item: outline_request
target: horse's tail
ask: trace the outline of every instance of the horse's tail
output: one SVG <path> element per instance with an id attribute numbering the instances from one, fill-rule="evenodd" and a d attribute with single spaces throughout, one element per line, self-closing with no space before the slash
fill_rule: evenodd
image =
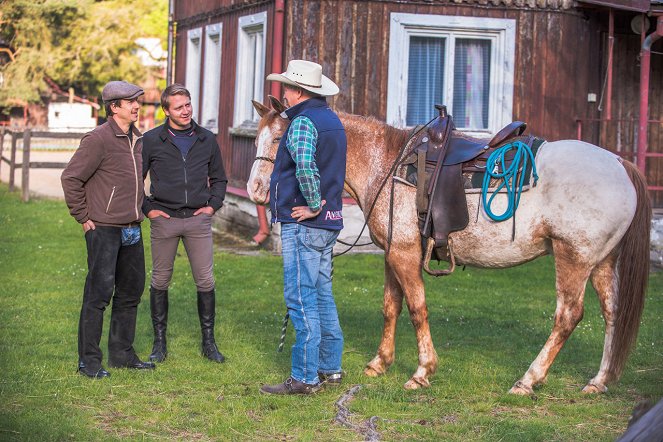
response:
<path id="1" fill-rule="evenodd" d="M 615 323 L 610 355 L 611 353 L 610 374 L 613 379 L 618 379 L 621 374 L 630 350 L 636 340 L 645 300 L 645 294 L 648 282 L 650 259 L 649 252 L 652 209 L 645 178 L 633 163 L 623 160 L 623 165 L 636 190 L 637 200 L 636 211 L 629 227 L 618 246 L 619 253 L 618 264 L 618 287 Z"/>

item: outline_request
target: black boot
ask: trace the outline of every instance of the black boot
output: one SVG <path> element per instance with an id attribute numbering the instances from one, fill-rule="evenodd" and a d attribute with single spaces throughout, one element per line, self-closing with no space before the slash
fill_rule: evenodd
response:
<path id="1" fill-rule="evenodd" d="M 202 334 L 202 354 L 212 361 L 220 363 L 225 362 L 225 357 L 219 352 L 215 342 L 214 334 L 215 312 L 215 290 L 208 292 L 197 292 L 197 302 Z"/>
<path id="2" fill-rule="evenodd" d="M 154 332 L 154 340 L 152 352 L 149 357 L 149 360 L 155 362 L 163 362 L 167 356 L 166 331 L 167 327 L 168 307 L 168 291 L 155 289 L 154 287 L 150 287 L 150 299 L 151 315 Z"/>

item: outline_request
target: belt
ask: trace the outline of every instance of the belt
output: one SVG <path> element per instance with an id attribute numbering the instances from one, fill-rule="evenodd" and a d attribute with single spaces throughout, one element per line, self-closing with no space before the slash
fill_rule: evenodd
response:
<path id="1" fill-rule="evenodd" d="M 182 209 L 174 210 L 170 210 L 166 211 L 171 217 L 180 218 L 189 218 L 194 216 L 194 212 L 198 209 L 183 208 Z"/>

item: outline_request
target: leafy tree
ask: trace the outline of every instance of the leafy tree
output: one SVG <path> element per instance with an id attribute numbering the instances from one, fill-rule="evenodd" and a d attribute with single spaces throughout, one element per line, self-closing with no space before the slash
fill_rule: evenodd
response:
<path id="1" fill-rule="evenodd" d="M 14 59 L 0 67 L 4 80 L 0 89 L 0 105 L 12 105 L 39 102 L 49 88 L 43 78 L 48 77 L 64 88 L 73 87 L 78 94 L 85 96 L 98 96 L 104 84 L 114 78 L 140 83 L 147 77 L 151 68 L 143 66 L 135 53 L 138 48 L 135 42 L 137 37 L 159 36 L 165 43 L 167 28 L 167 0 L 5 0 L 0 2 L 0 37 L 12 53 Z"/>

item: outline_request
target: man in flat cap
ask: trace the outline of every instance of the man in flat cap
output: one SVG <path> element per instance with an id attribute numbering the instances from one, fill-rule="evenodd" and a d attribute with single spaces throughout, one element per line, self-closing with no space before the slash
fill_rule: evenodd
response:
<path id="1" fill-rule="evenodd" d="M 155 369 L 154 363 L 140 361 L 133 348 L 138 305 L 144 288 L 145 278 L 144 254 L 140 224 L 143 219 L 141 208 L 143 199 L 142 160 L 142 135 L 134 125 L 138 118 L 139 104 L 137 100 L 144 92 L 140 87 L 123 81 L 111 81 L 103 87 L 102 95 L 107 115 L 107 122 L 84 135 L 78 149 L 63 172 L 61 179 L 66 202 L 72 216 L 83 226 L 87 248 L 88 272 L 84 288 L 78 335 L 78 373 L 91 378 L 103 378 L 111 375 L 102 366 L 102 353 L 99 346 L 102 332 L 104 310 L 113 299 L 108 346 L 108 364 L 112 368 Z"/>

